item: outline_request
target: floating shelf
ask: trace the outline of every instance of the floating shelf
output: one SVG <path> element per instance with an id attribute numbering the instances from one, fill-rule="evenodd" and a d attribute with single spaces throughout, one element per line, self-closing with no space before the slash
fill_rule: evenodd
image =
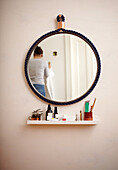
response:
<path id="1" fill-rule="evenodd" d="M 94 125 L 98 124 L 98 121 L 97 120 L 89 121 L 83 121 L 85 120 L 81 121 L 51 121 L 39 120 L 41 121 L 35 120 L 27 120 L 27 124 L 34 125 Z"/>

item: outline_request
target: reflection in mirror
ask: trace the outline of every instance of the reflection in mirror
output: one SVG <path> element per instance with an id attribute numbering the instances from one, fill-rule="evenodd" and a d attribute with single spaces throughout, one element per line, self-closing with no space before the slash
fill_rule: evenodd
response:
<path id="1" fill-rule="evenodd" d="M 54 35 L 49 37 L 45 39 L 38 44 L 38 46 L 42 48 L 43 52 L 43 53 L 42 57 L 38 58 L 39 57 L 35 58 L 34 54 L 34 50 L 32 53 L 28 64 L 28 70 L 29 76 L 31 83 L 36 91 L 37 89 L 34 84 L 33 80 L 32 69 L 34 72 L 34 68 L 38 70 L 39 77 L 40 76 L 44 74 L 42 73 L 45 73 L 45 79 L 43 82 L 43 84 L 45 88 L 45 95 L 40 92 L 39 93 L 49 100 L 63 102 L 67 102 L 78 98 L 87 92 L 92 85 L 96 77 L 97 71 L 97 63 L 95 55 L 92 49 L 91 48 L 85 41 L 78 37 L 74 35 L 68 34 L 56 34 Z M 30 64 L 35 60 L 36 63 L 38 63 L 39 60 L 43 60 L 43 64 L 35 64 L 34 65 Z M 41 72 L 41 66 L 45 67 L 44 71 L 45 72 Z M 48 69 L 47 74 L 46 76 L 46 69 Z M 42 83 L 39 80 L 39 84 Z"/>

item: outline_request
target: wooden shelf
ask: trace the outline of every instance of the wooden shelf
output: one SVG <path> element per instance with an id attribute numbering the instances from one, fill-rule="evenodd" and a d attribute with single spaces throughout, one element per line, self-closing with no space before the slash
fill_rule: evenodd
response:
<path id="1" fill-rule="evenodd" d="M 89 121 L 83 121 L 85 120 L 81 121 L 51 121 L 39 120 L 41 121 L 35 120 L 27 120 L 27 124 L 32 125 L 94 125 L 98 124 L 98 121 L 97 120 Z"/>

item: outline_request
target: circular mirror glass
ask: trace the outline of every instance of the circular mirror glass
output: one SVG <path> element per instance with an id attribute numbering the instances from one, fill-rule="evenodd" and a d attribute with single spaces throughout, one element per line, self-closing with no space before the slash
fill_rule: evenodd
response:
<path id="1" fill-rule="evenodd" d="M 65 105 L 77 102 L 81 100 L 87 96 L 91 92 L 95 86 L 98 80 L 100 73 L 100 59 L 97 51 L 94 45 L 85 37 L 77 32 L 64 30 L 60 31 L 59 30 L 48 33 L 40 38 L 33 44 L 28 53 L 26 58 L 25 67 L 25 72 L 28 83 L 37 96 L 50 103 L 57 104 L 61 104 Z M 38 45 L 42 50 L 42 56 L 35 56 L 35 50 Z M 42 93 L 36 85 L 43 85 L 45 93 Z"/>

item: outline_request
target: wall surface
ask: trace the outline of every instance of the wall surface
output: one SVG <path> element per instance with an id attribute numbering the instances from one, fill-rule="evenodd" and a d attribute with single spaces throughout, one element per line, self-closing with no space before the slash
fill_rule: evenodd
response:
<path id="1" fill-rule="evenodd" d="M 118 49 L 117 45 L 118 31 L 118 0 L 68 0 L 62 1 L 48 0 L 0 0 L 0 75 L 1 79 L 0 88 L 0 154 L 0 170 L 48 170 L 79 170 L 118 170 L 118 162 L 117 158 L 118 152 L 118 102 L 118 97 L 117 93 L 118 89 Z M 64 14 L 66 18 L 66 28 L 80 32 L 89 38 L 95 45 L 98 50 L 101 57 L 102 67 L 101 76 L 99 81 L 93 92 L 84 100 L 78 103 L 72 105 L 59 107 L 59 112 L 73 114 L 78 113 L 83 106 L 85 100 L 89 99 L 93 100 L 96 96 L 97 100 L 94 112 L 99 116 L 100 120 L 99 125 L 93 126 L 26 126 L 26 119 L 34 109 L 41 107 L 44 111 L 48 104 L 44 102 L 36 97 L 29 88 L 25 79 L 24 72 L 24 63 L 26 54 L 33 42 L 42 35 L 56 28 L 55 18 L 60 13 Z"/>

